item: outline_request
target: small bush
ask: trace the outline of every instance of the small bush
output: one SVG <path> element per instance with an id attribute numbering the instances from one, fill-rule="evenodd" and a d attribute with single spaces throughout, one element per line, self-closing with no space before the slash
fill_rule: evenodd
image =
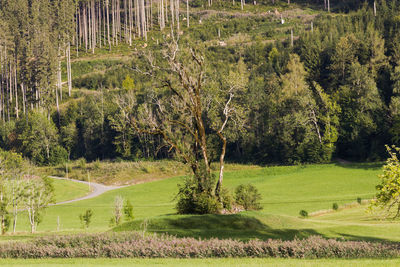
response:
<path id="1" fill-rule="evenodd" d="M 234 200 L 229 190 L 228 189 L 223 187 L 221 190 L 219 197 L 221 203 L 223 208 L 230 211 L 231 209 L 232 211 L 232 205 L 233 207 Z"/>
<path id="2" fill-rule="evenodd" d="M 93 214 L 93 211 L 90 209 L 89 209 L 85 211 L 85 213 L 79 215 L 79 218 L 81 222 L 82 226 L 82 228 L 88 228 L 91 222 L 91 218 Z"/>
<path id="3" fill-rule="evenodd" d="M 186 178 L 184 185 L 178 185 L 179 191 L 177 195 L 178 201 L 176 207 L 178 214 L 212 214 L 219 213 L 222 207 L 221 203 L 218 201 L 217 197 L 210 194 L 206 192 L 198 192 L 196 185 L 196 181 L 192 178 Z"/>
<path id="4" fill-rule="evenodd" d="M 305 210 L 301 210 L 299 213 L 300 216 L 304 218 L 307 218 L 308 216 L 308 212 Z"/>
<path id="5" fill-rule="evenodd" d="M 261 194 L 259 194 L 257 188 L 255 187 L 251 184 L 244 185 L 242 184 L 237 187 L 235 191 L 235 200 L 237 204 L 243 206 L 245 210 L 261 210 L 262 208 L 260 202 L 261 198 Z"/>
<path id="6" fill-rule="evenodd" d="M 360 204 L 361 206 L 362 200 L 359 196 L 357 199 L 358 204 Z"/>
<path id="7" fill-rule="evenodd" d="M 124 209 L 125 220 L 130 221 L 134 219 L 133 211 L 133 207 L 130 201 L 128 199 L 124 204 L 123 211 Z"/>
<path id="8" fill-rule="evenodd" d="M 202 193 L 197 196 L 195 200 L 194 211 L 195 214 L 213 214 L 218 213 L 221 209 L 221 205 L 220 203 L 215 196 L 210 196 L 210 195 L 206 193 Z"/>
<path id="9" fill-rule="evenodd" d="M 80 169 L 84 169 L 82 170 L 86 169 L 86 160 L 85 158 L 81 158 L 79 159 L 78 160 L 78 164 Z"/>
<path id="10" fill-rule="evenodd" d="M 116 196 L 114 202 L 114 213 L 113 215 L 114 221 L 117 226 L 120 224 L 123 214 L 123 205 L 124 201 L 122 197 L 120 196 Z"/>
<path id="11" fill-rule="evenodd" d="M 93 162 L 93 169 L 95 170 L 99 170 L 101 166 L 100 160 L 98 158 L 97 160 Z"/>
<path id="12" fill-rule="evenodd" d="M 337 203 L 333 203 L 332 208 L 333 210 L 337 211 L 338 209 L 339 208 Z"/>

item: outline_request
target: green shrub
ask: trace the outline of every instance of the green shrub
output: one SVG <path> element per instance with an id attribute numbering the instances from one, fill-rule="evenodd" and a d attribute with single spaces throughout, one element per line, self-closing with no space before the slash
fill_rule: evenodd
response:
<path id="1" fill-rule="evenodd" d="M 360 205 L 362 203 L 362 199 L 359 197 L 358 196 L 357 201 Z"/>
<path id="2" fill-rule="evenodd" d="M 332 208 L 333 210 L 337 211 L 338 209 L 339 208 L 337 203 L 333 203 Z"/>
<path id="3" fill-rule="evenodd" d="M 178 200 L 176 207 L 178 214 L 213 214 L 217 213 L 221 210 L 222 206 L 216 197 L 206 192 L 198 192 L 199 190 L 197 189 L 195 180 L 192 178 L 186 178 L 184 185 L 178 185 L 179 191 L 177 196 Z"/>
<path id="4" fill-rule="evenodd" d="M 78 159 L 78 164 L 80 169 L 85 170 L 86 168 L 86 160 L 85 158 L 82 158 Z"/>
<path id="5" fill-rule="evenodd" d="M 301 210 L 299 213 L 300 216 L 304 218 L 307 218 L 308 216 L 308 212 L 304 210 Z"/>
<path id="6" fill-rule="evenodd" d="M 97 160 L 93 162 L 93 169 L 95 170 L 99 170 L 101 166 L 100 160 L 99 159 L 95 159 Z"/>
<path id="7" fill-rule="evenodd" d="M 234 201 L 232 195 L 228 189 L 223 187 L 221 190 L 219 197 L 221 203 L 223 208 L 230 211 L 232 208 Z"/>
<path id="8" fill-rule="evenodd" d="M 242 184 L 237 187 L 235 191 L 235 199 L 236 203 L 244 207 L 245 210 L 261 210 L 262 208 L 260 204 L 261 196 L 258 192 L 257 188 L 255 187 L 251 184 L 244 185 Z"/>
<path id="9" fill-rule="evenodd" d="M 206 193 L 201 193 L 203 194 L 199 194 L 195 200 L 194 211 L 195 214 L 213 214 L 217 213 L 222 209 L 221 205 L 215 196 L 212 196 Z"/>
<path id="10" fill-rule="evenodd" d="M 85 213 L 79 215 L 79 218 L 81 222 L 82 226 L 82 228 L 88 228 L 91 222 L 91 218 L 93 214 L 93 211 L 91 209 L 87 209 L 85 212 Z"/>
<path id="11" fill-rule="evenodd" d="M 130 221 L 134 219 L 133 211 L 133 207 L 130 201 L 128 199 L 124 204 L 123 211 L 124 209 L 125 220 Z"/>

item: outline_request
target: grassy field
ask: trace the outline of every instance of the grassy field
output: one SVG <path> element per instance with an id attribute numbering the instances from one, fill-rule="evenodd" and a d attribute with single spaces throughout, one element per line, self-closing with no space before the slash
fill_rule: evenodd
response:
<path id="1" fill-rule="evenodd" d="M 246 240 L 252 238 L 278 238 L 289 239 L 317 234 L 327 237 L 340 237 L 359 240 L 400 240 L 400 225 L 396 222 L 379 220 L 379 215 L 366 213 L 366 205 L 355 204 L 351 209 L 345 209 L 303 219 L 299 217 L 299 211 L 303 209 L 311 212 L 330 209 L 335 202 L 341 205 L 348 203 L 355 203 L 357 198 L 368 199 L 373 197 L 378 179 L 377 175 L 381 172 L 381 164 L 358 164 L 348 165 L 329 164 L 325 165 L 316 165 L 246 168 L 242 170 L 230 171 L 226 173 L 224 184 L 232 191 L 240 183 L 253 183 L 259 190 L 263 197 L 262 204 L 263 210 L 255 212 L 245 212 L 234 215 L 176 215 L 174 210 L 175 202 L 174 198 L 177 191 L 177 184 L 183 181 L 183 177 L 176 177 L 134 185 L 108 192 L 96 198 L 57 206 L 49 207 L 38 230 L 54 234 L 57 226 L 57 217 L 60 217 L 62 231 L 67 233 L 83 231 L 98 232 L 110 230 L 109 221 L 112 215 L 114 199 L 118 195 L 130 200 L 134 207 L 135 221 L 125 223 L 114 229 L 115 231 L 130 230 L 145 230 L 149 232 L 168 233 L 180 236 L 234 238 Z M 94 212 L 91 224 L 88 230 L 82 230 L 78 216 L 89 208 Z M 21 230 L 28 228 L 22 217 L 19 226 Z"/>
<path id="2" fill-rule="evenodd" d="M 48 267 L 53 266 L 68 266 L 72 265 L 77 266 L 113 266 L 117 265 L 124 266 L 200 266 L 286 266 L 330 266 L 334 267 L 347 266 L 356 267 L 395 266 L 400 266 L 400 259 L 368 259 L 346 260 L 337 259 L 305 260 L 280 259 L 236 258 L 229 258 L 227 259 L 51 259 L 31 260 L 27 259 L 15 260 L 0 260 L 0 266 L 44 266 Z"/>
<path id="3" fill-rule="evenodd" d="M 84 184 L 76 182 L 71 181 L 63 180 L 52 179 L 55 191 L 55 197 L 56 203 L 59 202 L 75 199 L 86 195 L 90 192 L 88 186 Z"/>

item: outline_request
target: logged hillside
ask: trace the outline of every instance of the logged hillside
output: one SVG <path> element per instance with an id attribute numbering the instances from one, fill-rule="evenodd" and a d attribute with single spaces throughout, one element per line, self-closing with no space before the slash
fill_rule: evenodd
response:
<path id="1" fill-rule="evenodd" d="M 1 119 L 0 148 L 19 152 L 39 165 L 55 165 L 82 158 L 88 161 L 99 159 L 121 160 L 164 159 L 173 157 L 178 149 L 170 144 L 188 136 L 175 124 L 169 131 L 170 137 L 152 132 L 150 128 L 164 121 L 156 109 L 161 106 L 190 128 L 193 121 L 181 111 L 166 88 L 166 79 L 179 88 L 179 76 L 168 70 L 165 52 L 175 40 L 179 46 L 178 58 L 185 68 L 192 68 L 194 63 L 189 51 L 193 48 L 204 60 L 202 82 L 203 117 L 210 161 L 217 161 L 222 148 L 217 126 L 223 119 L 222 104 L 232 96 L 229 118 L 223 132 L 226 139 L 226 159 L 233 161 L 267 163 L 329 162 L 334 157 L 356 160 L 379 160 L 386 156 L 383 144 L 398 144 L 398 94 L 400 83 L 399 2 L 395 0 L 370 3 L 361 4 L 357 1 L 340 1 L 328 7 L 321 1 L 281 1 L 233 2 L 225 1 L 209 2 L 200 0 L 192 1 L 83 1 L 59 0 L 34 1 L 15 0 L 0 2 L 1 91 L 0 114 Z M 141 131 L 132 126 L 132 118 L 140 124 Z M 144 132 L 144 122 L 155 124 Z"/>

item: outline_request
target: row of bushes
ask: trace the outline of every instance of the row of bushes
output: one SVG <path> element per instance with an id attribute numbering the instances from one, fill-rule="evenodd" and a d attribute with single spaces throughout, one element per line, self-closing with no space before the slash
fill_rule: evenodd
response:
<path id="1" fill-rule="evenodd" d="M 168 236 L 144 236 L 139 233 L 121 233 L 119 234 L 92 234 L 69 236 L 57 236 L 45 237 L 29 242 L 12 242 L 0 244 L 0 258 L 7 258 L 67 258 L 79 257 L 90 258 L 100 257 L 119 258 L 135 257 L 158 258 L 195 258 L 218 257 L 268 257 L 291 258 L 373 258 L 396 257 L 400 256 L 399 244 L 377 243 L 358 241 L 339 241 L 332 239 L 327 240 L 316 236 L 302 240 L 296 239 L 291 241 L 273 240 L 264 241 L 256 240 L 245 242 L 234 240 L 221 240 L 217 239 L 203 240 L 191 238 L 179 238 Z"/>

